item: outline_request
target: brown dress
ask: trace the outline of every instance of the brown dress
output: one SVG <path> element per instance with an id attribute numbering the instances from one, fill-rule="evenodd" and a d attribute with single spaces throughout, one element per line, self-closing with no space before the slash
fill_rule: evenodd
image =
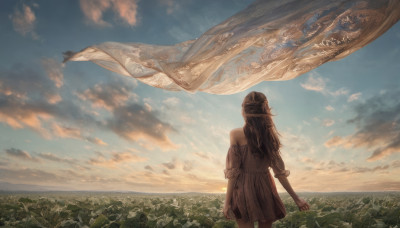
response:
<path id="1" fill-rule="evenodd" d="M 285 217 L 286 211 L 284 206 L 278 194 L 273 177 L 270 173 L 265 156 L 263 159 L 255 157 L 250 151 L 247 145 L 231 145 L 228 151 L 226 159 L 226 169 L 224 170 L 225 178 L 234 181 L 232 196 L 232 198 L 228 200 L 230 208 L 228 218 L 231 219 L 239 219 L 245 221 L 275 221 Z M 289 170 L 285 170 L 284 160 L 280 159 L 279 164 L 273 167 L 271 167 L 276 177 L 281 175 L 288 176 L 290 174 Z"/>

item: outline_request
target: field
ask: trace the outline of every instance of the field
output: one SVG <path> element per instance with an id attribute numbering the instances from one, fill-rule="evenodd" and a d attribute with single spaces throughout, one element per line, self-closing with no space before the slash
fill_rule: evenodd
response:
<path id="1" fill-rule="evenodd" d="M 0 192 L 0 227 L 116 227 L 180 227 L 184 228 L 193 227 L 212 227 L 216 228 L 229 227 L 236 227 L 235 222 L 226 220 L 223 216 L 222 211 L 225 194 L 209 194 L 193 193 L 171 194 L 121 193 L 93 192 L 43 192 L 21 193 Z M 288 213 L 284 219 L 275 222 L 274 227 L 300 227 L 304 228 L 323 227 L 393 227 L 400 228 L 400 192 L 378 192 L 374 193 L 305 193 L 299 194 L 311 204 L 311 210 L 306 212 L 300 212 L 287 194 L 282 194 L 281 196 Z"/>

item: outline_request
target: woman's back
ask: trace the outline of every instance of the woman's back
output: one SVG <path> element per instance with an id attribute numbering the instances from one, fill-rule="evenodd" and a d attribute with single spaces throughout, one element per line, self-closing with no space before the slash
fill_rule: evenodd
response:
<path id="1" fill-rule="evenodd" d="M 226 161 L 225 178 L 229 179 L 224 209 L 224 213 L 227 218 L 236 219 L 240 227 L 250 227 L 255 221 L 259 221 L 259 227 L 270 227 L 273 221 L 285 217 L 286 213 L 284 206 L 278 194 L 274 180 L 269 170 L 270 165 L 275 175 L 294 200 L 301 210 L 308 210 L 309 206 L 305 201 L 298 197 L 291 187 L 286 177 L 291 173 L 286 169 L 280 154 L 280 145 L 279 134 L 276 129 L 272 119 L 272 115 L 265 95 L 259 92 L 252 91 L 246 96 L 242 104 L 242 115 L 245 121 L 244 127 L 232 130 L 230 134 L 230 146 L 227 154 Z"/>
<path id="2" fill-rule="evenodd" d="M 251 152 L 246 139 L 243 128 L 237 128 L 233 130 L 232 129 L 232 134 L 235 139 L 236 143 L 237 142 L 235 146 L 238 146 L 241 153 L 241 166 L 244 171 L 247 171 L 260 172 L 268 170 L 268 163 L 269 165 L 268 159 L 266 156 L 262 157 L 262 158 L 256 154 Z M 282 171 L 275 168 L 279 168 L 284 169 L 284 167 L 272 167 L 276 172 L 282 173 Z"/>

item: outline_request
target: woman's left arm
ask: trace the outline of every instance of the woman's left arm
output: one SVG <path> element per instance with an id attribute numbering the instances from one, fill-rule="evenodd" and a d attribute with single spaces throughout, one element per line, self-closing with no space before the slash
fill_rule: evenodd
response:
<path id="1" fill-rule="evenodd" d="M 230 200 L 232 197 L 232 193 L 234 181 L 233 179 L 228 179 L 227 189 L 226 194 L 224 210 L 224 214 L 226 213 L 227 215 L 228 211 L 228 210 L 230 206 Z"/>
<path id="2" fill-rule="evenodd" d="M 224 214 L 226 218 L 232 218 L 232 215 L 229 215 L 230 205 L 233 193 L 234 184 L 238 174 L 238 170 L 240 162 L 240 158 L 238 158 L 236 153 L 233 150 L 233 149 L 232 145 L 236 145 L 237 143 L 234 131 L 230 131 L 230 142 L 231 146 L 229 151 L 228 152 L 226 163 L 225 176 L 228 180 L 224 208 Z"/>

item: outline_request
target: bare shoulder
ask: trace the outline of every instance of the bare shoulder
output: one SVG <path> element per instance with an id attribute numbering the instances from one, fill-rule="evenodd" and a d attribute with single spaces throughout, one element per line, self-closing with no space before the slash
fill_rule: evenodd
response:
<path id="1" fill-rule="evenodd" d="M 234 128 L 236 129 L 232 129 L 230 132 L 231 137 L 232 135 L 235 136 L 241 136 L 239 135 L 243 134 L 243 129 L 241 128 Z"/>
<path id="2" fill-rule="evenodd" d="M 243 128 L 235 128 L 230 131 L 230 138 L 231 144 L 237 144 L 241 142 L 244 136 Z"/>

